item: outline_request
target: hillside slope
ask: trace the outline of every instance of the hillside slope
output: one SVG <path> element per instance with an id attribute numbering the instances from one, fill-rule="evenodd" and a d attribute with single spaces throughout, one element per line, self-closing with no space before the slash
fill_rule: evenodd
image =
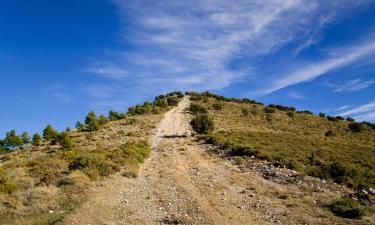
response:
<path id="1" fill-rule="evenodd" d="M 149 113 L 149 104 L 132 108 L 134 113 L 120 120 L 108 122 L 99 130 L 92 132 L 70 131 L 70 135 L 74 141 L 74 148 L 68 150 L 46 143 L 2 155 L 0 166 L 2 172 L 0 185 L 3 189 L 0 195 L 0 224 L 235 224 L 374 224 L 373 194 L 357 194 L 368 192 L 373 185 L 372 180 L 374 149 L 374 139 L 372 127 L 361 127 L 360 132 L 353 132 L 348 126 L 350 121 L 329 121 L 325 118 L 302 113 L 287 111 L 264 106 L 258 103 L 228 99 L 210 94 L 189 93 L 179 103 L 165 114 Z M 356 214 L 356 220 L 337 216 L 330 209 L 335 201 L 344 196 L 356 199 L 350 215 Z M 190 126 L 191 118 L 206 117 L 214 122 L 210 125 L 202 124 L 202 134 L 195 133 Z M 342 169 L 336 174 L 325 171 L 333 168 Z M 355 205 L 366 200 L 366 205 Z M 327 136 L 328 129 L 333 133 Z M 323 179 L 317 176 L 328 176 Z"/>
<path id="2" fill-rule="evenodd" d="M 349 224 L 371 224 L 371 218 L 366 218 L 359 220 L 348 220 L 333 215 L 324 205 L 346 193 L 351 191 L 343 187 L 322 182 L 316 179 L 308 178 L 299 182 L 279 182 L 270 179 L 266 179 L 256 171 L 242 166 L 237 166 L 210 153 L 212 148 L 200 142 L 190 134 L 188 107 L 188 101 L 185 97 L 178 107 L 167 113 L 161 122 L 158 131 L 154 137 L 152 157 L 143 165 L 138 179 L 128 179 L 121 177 L 115 177 L 107 182 L 102 188 L 98 188 L 92 198 L 81 208 L 66 220 L 66 224 Z M 283 175 L 292 173 L 286 169 L 275 170 Z"/>

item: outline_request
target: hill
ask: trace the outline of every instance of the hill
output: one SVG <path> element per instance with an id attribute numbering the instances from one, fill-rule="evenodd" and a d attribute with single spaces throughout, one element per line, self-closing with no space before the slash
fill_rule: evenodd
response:
<path id="1" fill-rule="evenodd" d="M 0 156 L 0 224 L 350 224 L 374 224 L 374 194 L 375 134 L 374 125 L 369 123 L 357 123 L 351 119 L 314 115 L 307 111 L 297 111 L 293 108 L 277 105 L 266 105 L 247 99 L 228 98 L 209 93 L 186 92 L 185 97 L 180 91 L 158 96 L 153 101 L 129 108 L 127 113 L 110 112 L 108 116 L 97 117 L 94 112 L 89 112 L 84 122 L 79 122 L 76 129 L 58 132 L 49 126 L 45 129 L 42 141 L 30 143 L 10 131 L 7 139 L 1 142 L 6 149 Z"/>

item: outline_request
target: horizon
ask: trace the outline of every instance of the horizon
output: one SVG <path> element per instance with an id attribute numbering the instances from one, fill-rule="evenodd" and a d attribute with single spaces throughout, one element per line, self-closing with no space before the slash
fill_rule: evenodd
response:
<path id="1" fill-rule="evenodd" d="M 71 127 L 78 121 L 82 121 L 89 111 L 107 115 L 109 110 L 126 112 L 128 107 L 152 100 L 157 95 L 172 91 L 207 91 L 228 97 L 249 98 L 267 104 L 280 104 L 318 113 L 322 112 L 334 116 L 352 117 L 359 121 L 375 122 L 375 13 L 375 2 L 365 0 L 354 3 L 350 1 L 307 1 L 303 0 L 273 1 L 240 0 L 234 4 L 224 1 L 207 0 L 178 2 L 174 1 L 159 1 L 83 0 L 52 3 L 45 0 L 29 2 L 15 0 L 2 2 L 0 9 L 0 69 L 1 94 L 3 105 L 0 120 L 0 138 L 13 128 L 19 133 L 26 131 L 30 133 L 40 132 L 49 124 L 60 130 Z"/>

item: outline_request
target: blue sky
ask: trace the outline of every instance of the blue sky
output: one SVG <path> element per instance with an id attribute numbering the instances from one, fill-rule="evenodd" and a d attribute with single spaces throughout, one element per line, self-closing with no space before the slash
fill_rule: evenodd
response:
<path id="1" fill-rule="evenodd" d="M 370 0 L 359 1 L 343 0 L 338 1 L 300 0 L 239 0 L 234 2 L 221 0 L 182 1 L 166 0 L 157 1 L 137 0 L 70 0 L 58 1 L 36 0 L 3 0 L 0 4 L 0 85 L 1 106 L 0 115 L 0 137 L 11 129 L 33 132 L 40 131 L 49 123 L 59 129 L 74 125 L 77 120 L 81 120 L 90 109 L 100 113 L 107 113 L 110 109 L 126 111 L 127 107 L 148 100 L 164 92 L 178 90 L 208 90 L 227 96 L 252 98 L 266 103 L 276 103 L 333 115 L 349 116 L 361 120 L 375 122 L 375 2 Z"/>

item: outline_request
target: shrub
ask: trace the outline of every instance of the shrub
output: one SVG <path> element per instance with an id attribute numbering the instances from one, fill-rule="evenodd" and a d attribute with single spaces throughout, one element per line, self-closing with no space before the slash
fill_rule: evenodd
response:
<path id="1" fill-rule="evenodd" d="M 214 130 L 214 122 L 205 114 L 199 114 L 201 115 L 196 115 L 191 121 L 190 123 L 192 127 L 197 133 L 201 134 L 205 134 L 210 132 Z"/>
<path id="2" fill-rule="evenodd" d="M 348 118 L 347 116 L 346 121 L 352 122 L 356 122 L 355 121 L 353 118 L 349 117 Z"/>
<path id="3" fill-rule="evenodd" d="M 12 178 L 7 176 L 0 175 L 0 193 L 3 193 L 10 194 L 16 191 L 18 188 L 16 184 Z"/>
<path id="4" fill-rule="evenodd" d="M 190 108 L 189 106 L 189 111 L 193 114 L 197 114 L 202 113 L 206 114 L 207 112 L 206 108 L 204 108 L 204 107 L 200 105 L 195 103 L 191 103 Z"/>
<path id="5" fill-rule="evenodd" d="M 336 116 L 337 120 L 344 120 L 346 119 L 340 116 Z"/>
<path id="6" fill-rule="evenodd" d="M 357 132 L 355 133 L 360 132 L 363 130 L 363 125 L 359 123 L 353 122 L 355 123 L 350 123 L 348 126 L 348 128 L 353 132 Z"/>
<path id="7" fill-rule="evenodd" d="M 116 112 L 112 110 L 109 111 L 108 119 L 111 121 L 119 120 L 127 118 L 125 117 L 127 116 L 123 113 Z"/>
<path id="8" fill-rule="evenodd" d="M 242 107 L 241 112 L 243 116 L 248 116 L 250 112 L 251 111 L 247 108 L 243 108 Z"/>
<path id="9" fill-rule="evenodd" d="M 266 113 L 274 113 L 276 110 L 273 108 L 269 107 L 265 107 L 264 110 Z"/>
<path id="10" fill-rule="evenodd" d="M 335 134 L 333 131 L 329 130 L 325 132 L 325 136 L 327 137 L 331 137 L 336 135 Z"/>
<path id="11" fill-rule="evenodd" d="M 45 184 L 47 185 L 54 184 L 56 180 L 62 177 L 68 170 L 66 161 L 61 159 L 51 158 L 38 158 L 34 160 L 29 162 L 31 176 L 38 179 L 37 185 Z"/>
<path id="12" fill-rule="evenodd" d="M 338 120 L 338 118 L 336 117 L 327 116 L 326 118 L 330 121 L 335 122 L 339 121 Z"/>
<path id="13" fill-rule="evenodd" d="M 289 111 L 288 113 L 287 111 L 287 115 L 292 118 L 294 117 L 294 112 Z"/>
<path id="14" fill-rule="evenodd" d="M 160 99 L 155 102 L 155 105 L 162 108 L 168 107 L 168 103 L 166 98 L 162 98 L 164 99 Z"/>
<path id="15" fill-rule="evenodd" d="M 353 219 L 361 218 L 365 213 L 364 207 L 356 200 L 348 198 L 342 198 L 344 199 L 337 200 L 332 203 L 330 207 L 331 211 L 337 215 L 343 217 Z"/>
<path id="16" fill-rule="evenodd" d="M 71 158 L 69 165 L 69 169 L 72 170 L 81 170 L 85 173 L 93 180 L 98 180 L 101 178 L 99 177 L 107 176 L 119 170 L 118 166 L 109 160 L 107 160 L 105 155 L 100 153 L 78 153 Z"/>
<path id="17" fill-rule="evenodd" d="M 177 105 L 179 101 L 178 97 L 174 96 L 171 96 L 167 98 L 167 102 L 169 106 L 175 106 Z"/>
<path id="18" fill-rule="evenodd" d="M 321 112 L 319 114 L 320 117 L 325 118 L 326 116 L 326 114 Z"/>
<path id="19" fill-rule="evenodd" d="M 213 103 L 212 106 L 213 109 L 217 110 L 221 110 L 223 108 L 223 104 L 216 102 L 218 103 Z"/>

